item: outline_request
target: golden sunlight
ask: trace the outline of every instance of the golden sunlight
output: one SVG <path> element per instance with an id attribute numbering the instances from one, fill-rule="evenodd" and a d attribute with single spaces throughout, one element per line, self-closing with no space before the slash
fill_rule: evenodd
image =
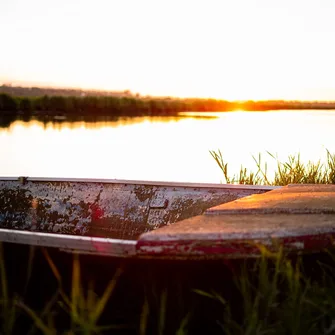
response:
<path id="1" fill-rule="evenodd" d="M 331 15 L 332 11 L 317 5 L 303 6 L 297 2 L 283 0 L 275 6 L 269 6 L 267 0 L 260 0 L 256 3 L 248 1 L 230 1 L 214 0 L 209 3 L 186 0 L 155 1 L 151 0 L 134 1 L 128 0 L 118 2 L 103 0 L 93 7 L 90 1 L 82 1 L 79 6 L 76 0 L 59 0 L 51 7 L 41 0 L 28 1 L 18 0 L 7 4 L 8 8 L 0 12 L 0 29 L 9 33 L 2 36 L 2 44 L 9 46 L 0 55 L 0 81 L 17 81 L 61 86 L 115 90 L 129 90 L 145 95 L 192 97 L 210 97 L 231 100 L 296 99 L 316 100 L 334 97 L 335 89 L 334 85 L 335 69 L 332 65 L 335 54 L 335 48 L 332 39 L 335 29 L 335 25 Z M 30 37 L 37 35 L 44 42 L 31 41 Z M 117 13 L 111 21 L 109 13 Z M 26 53 L 22 56 L 22 50 L 34 50 Z M 29 18 L 29 29 L 27 29 L 27 18 Z M 281 20 L 285 15 L 285 25 Z M 111 32 L 116 32 L 111 40 Z M 316 18 L 322 18 L 315 23 Z"/>

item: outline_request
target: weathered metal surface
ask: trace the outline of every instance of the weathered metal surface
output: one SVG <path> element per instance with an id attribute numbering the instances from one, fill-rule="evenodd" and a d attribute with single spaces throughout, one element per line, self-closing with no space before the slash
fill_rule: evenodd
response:
<path id="1" fill-rule="evenodd" d="M 93 254 L 101 256 L 128 257 L 136 256 L 136 241 L 128 240 L 113 239 L 94 237 L 80 236 L 76 236 L 35 232 L 11 230 L 7 229 L 0 229 L 0 241 L 5 242 L 30 245 L 37 246 L 58 248 L 66 252 L 86 254 Z"/>
<path id="2" fill-rule="evenodd" d="M 296 186 L 283 188 L 260 195 L 254 195 L 241 199 L 207 210 L 205 214 L 188 219 L 146 234 L 142 235 L 137 244 L 137 254 L 147 257 L 190 258 L 252 257 L 260 254 L 259 244 L 275 251 L 281 245 L 286 251 L 303 252 L 319 251 L 327 247 L 333 247 L 335 242 L 335 185 L 313 185 L 311 186 Z"/>
<path id="3" fill-rule="evenodd" d="M 0 228 L 75 235 L 113 238 L 120 239 L 136 239 L 140 234 L 202 213 L 210 207 L 256 193 L 264 193 L 274 188 L 269 187 L 237 186 L 214 184 L 197 184 L 181 183 L 96 180 L 41 179 L 22 177 L 18 178 L 0 178 Z"/>
<path id="4" fill-rule="evenodd" d="M 260 195 L 256 197 L 252 196 L 237 200 L 228 204 L 223 204 L 206 210 L 205 215 L 212 215 L 235 214 L 267 214 L 281 213 L 304 214 L 323 214 L 335 214 L 335 185 L 308 185 L 306 184 L 286 187 L 272 191 L 270 195 L 266 194 Z"/>

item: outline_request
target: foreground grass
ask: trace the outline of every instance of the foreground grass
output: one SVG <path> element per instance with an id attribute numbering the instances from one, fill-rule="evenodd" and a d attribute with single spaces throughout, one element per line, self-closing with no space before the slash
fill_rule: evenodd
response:
<path id="1" fill-rule="evenodd" d="M 7 275 L 2 247 L 1 249 L 0 278 L 1 282 L 0 307 L 0 334 L 155 334 L 192 334 L 196 333 L 225 334 L 310 334 L 320 335 L 335 333 L 335 259 L 332 253 L 325 252 L 322 257 L 308 256 L 292 258 L 284 254 L 280 248 L 275 254 L 261 248 L 262 255 L 258 260 L 217 262 L 213 268 L 208 262 L 199 265 L 199 280 L 192 278 L 192 282 L 188 282 L 193 274 L 186 269 L 181 277 L 181 269 L 187 266 L 183 264 L 171 265 L 167 263 L 157 269 L 150 264 L 150 274 L 141 268 L 135 277 L 131 274 L 131 284 L 125 285 L 127 273 L 130 269 L 119 267 L 110 276 L 106 271 L 106 265 L 110 266 L 108 258 L 100 274 L 104 276 L 105 285 L 94 284 L 85 278 L 85 262 L 77 256 L 72 257 L 72 276 L 66 279 L 50 254 L 44 249 L 43 253 L 48 269 L 57 284 L 50 294 L 34 295 L 34 300 L 29 300 L 23 290 L 16 291 Z M 127 291 L 134 282 L 141 282 L 142 293 L 138 290 L 136 295 Z M 40 284 L 44 277 L 43 273 L 46 269 L 36 268 Z M 125 312 L 120 302 L 129 306 Z M 35 306 L 38 299 L 40 302 L 39 307 Z M 131 319 L 127 313 L 135 316 Z M 117 315 L 121 311 L 124 315 Z"/>
<path id="2" fill-rule="evenodd" d="M 303 266 L 311 266 L 310 262 L 304 265 L 302 257 L 293 261 L 283 255 L 282 251 L 272 254 L 264 249 L 261 259 L 254 264 L 252 268 L 242 267 L 234 279 L 235 283 L 241 294 L 241 299 L 238 303 L 242 313 L 237 317 L 235 302 L 225 300 L 222 296 L 215 294 L 201 291 L 197 293 L 220 302 L 223 308 L 223 316 L 219 323 L 224 334 L 335 334 L 335 306 L 334 257 L 329 254 L 332 259 L 332 265 L 319 262 L 316 268 L 306 270 Z"/>
<path id="3" fill-rule="evenodd" d="M 281 161 L 271 153 L 267 152 L 270 158 L 276 160 L 277 164 L 273 179 L 268 176 L 267 163 L 263 163 L 261 153 L 257 157 L 253 156 L 256 168 L 256 172 L 250 171 L 241 166 L 239 173 L 236 175 L 231 176 L 228 171 L 228 164 L 224 159 L 220 150 L 216 151 L 213 150 L 209 152 L 221 170 L 226 183 L 233 184 L 264 185 L 269 185 L 284 186 L 290 184 L 298 184 L 302 183 L 309 184 L 335 184 L 335 155 L 326 150 L 326 163 L 322 164 L 321 161 L 304 163 L 301 160 L 300 155 L 290 155 L 285 163 Z"/>

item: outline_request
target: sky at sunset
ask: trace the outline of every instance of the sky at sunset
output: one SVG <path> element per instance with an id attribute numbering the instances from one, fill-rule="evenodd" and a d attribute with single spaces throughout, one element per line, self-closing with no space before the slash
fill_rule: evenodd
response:
<path id="1" fill-rule="evenodd" d="M 327 0 L 131 0 L 0 0 L 0 29 L 1 33 L 0 62 L 0 83 L 47 85 L 115 90 L 129 90 L 143 94 L 158 95 L 212 97 L 231 100 L 268 99 L 335 100 L 335 0 Z"/>

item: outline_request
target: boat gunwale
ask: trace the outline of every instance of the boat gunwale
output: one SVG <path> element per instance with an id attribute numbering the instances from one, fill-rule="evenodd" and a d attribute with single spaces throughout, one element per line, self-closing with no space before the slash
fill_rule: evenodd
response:
<path id="1" fill-rule="evenodd" d="M 37 247 L 47 247 L 56 248 L 62 251 L 73 253 L 88 254 L 93 254 L 101 256 L 118 257 L 131 257 L 136 255 L 136 248 L 137 240 L 127 240 L 108 238 L 84 236 L 61 234 L 29 231 L 23 230 L 16 230 L 0 228 L 0 243 L 4 242 L 25 245 L 31 245 Z"/>
<path id="2" fill-rule="evenodd" d="M 205 183 L 181 182 L 159 181 L 139 180 L 117 179 L 109 179 L 87 178 L 58 178 L 36 177 L 28 177 L 24 176 L 14 177 L 0 177 L 0 182 L 7 181 L 15 181 L 20 182 L 22 179 L 26 182 L 63 182 L 86 183 L 94 183 L 115 184 L 138 185 L 154 186 L 171 187 L 205 188 L 232 189 L 241 190 L 245 189 L 250 190 L 254 189 L 257 190 L 272 190 L 281 188 L 282 186 L 254 185 L 227 184 Z"/>

